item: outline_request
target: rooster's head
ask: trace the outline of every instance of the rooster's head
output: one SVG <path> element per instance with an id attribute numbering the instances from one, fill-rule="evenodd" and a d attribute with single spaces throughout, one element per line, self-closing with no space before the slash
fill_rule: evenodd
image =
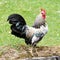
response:
<path id="1" fill-rule="evenodd" d="M 41 9 L 41 13 L 44 20 L 46 17 L 46 11 L 43 9 Z"/>

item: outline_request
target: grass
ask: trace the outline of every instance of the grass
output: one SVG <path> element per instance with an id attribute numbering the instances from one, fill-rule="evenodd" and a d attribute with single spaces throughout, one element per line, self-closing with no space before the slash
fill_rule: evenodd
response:
<path id="1" fill-rule="evenodd" d="M 21 39 L 14 36 L 10 34 L 10 26 L 7 21 L 8 16 L 13 13 L 18 13 L 22 15 L 25 19 L 28 25 L 31 26 L 33 25 L 34 20 L 36 17 L 40 12 L 40 8 L 42 8 L 46 9 L 47 14 L 47 18 L 46 18 L 49 28 L 48 34 L 38 43 L 38 45 L 42 45 L 46 46 L 45 45 L 50 46 L 54 46 L 58 45 L 56 46 L 60 45 L 60 0 L 23 0 L 25 1 L 21 0 L 0 0 L 0 46 L 9 45 L 24 44 L 25 44 L 24 41 L 24 39 Z"/>

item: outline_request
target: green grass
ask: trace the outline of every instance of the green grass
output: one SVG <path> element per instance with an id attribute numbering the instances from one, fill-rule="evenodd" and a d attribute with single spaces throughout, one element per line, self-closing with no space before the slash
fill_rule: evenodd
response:
<path id="1" fill-rule="evenodd" d="M 47 34 L 38 44 L 39 45 L 44 45 L 45 47 L 45 45 L 49 46 L 60 45 L 60 0 L 0 0 L 0 46 L 9 45 L 24 44 L 25 44 L 24 41 L 24 39 L 21 39 L 14 36 L 9 33 L 10 31 L 10 26 L 7 21 L 8 16 L 13 13 L 18 13 L 22 15 L 25 19 L 28 25 L 31 26 L 32 26 L 35 18 L 40 12 L 40 8 L 42 8 L 46 9 L 47 14 L 47 18 L 46 18 L 49 28 L 49 30 Z"/>

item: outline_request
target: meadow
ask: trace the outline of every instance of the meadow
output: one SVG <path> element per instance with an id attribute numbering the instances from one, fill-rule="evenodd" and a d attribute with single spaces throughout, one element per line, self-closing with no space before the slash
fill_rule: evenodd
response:
<path id="1" fill-rule="evenodd" d="M 46 10 L 47 16 L 46 20 L 48 24 L 49 30 L 45 37 L 37 44 L 40 46 L 56 46 L 60 45 L 60 0 L 0 0 L 0 46 L 11 45 L 13 46 L 14 45 L 20 44 L 19 45 L 21 44 L 25 44 L 24 39 L 21 39 L 14 36 L 10 34 L 11 30 L 10 31 L 10 26 L 7 20 L 7 19 L 10 14 L 16 13 L 20 14 L 24 17 L 26 21 L 29 26 L 32 26 L 36 17 L 40 12 L 40 9 L 43 8 Z"/>

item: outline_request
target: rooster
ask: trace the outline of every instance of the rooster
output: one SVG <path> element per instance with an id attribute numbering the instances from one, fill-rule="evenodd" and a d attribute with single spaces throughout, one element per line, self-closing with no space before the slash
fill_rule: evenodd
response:
<path id="1" fill-rule="evenodd" d="M 37 44 L 44 36 L 48 31 L 48 27 L 46 23 L 45 27 L 44 25 L 39 26 L 41 27 L 39 28 L 37 28 L 31 27 L 27 25 L 25 20 L 21 15 L 17 14 L 11 14 L 8 18 L 7 20 L 9 21 L 9 24 L 11 24 L 11 34 L 12 34 L 20 38 L 24 38 L 25 39 L 25 43 L 28 45 L 29 43 L 29 45 L 36 46 Z"/>
<path id="2" fill-rule="evenodd" d="M 45 25 L 46 23 L 46 11 L 43 9 L 41 9 L 41 13 L 36 17 L 33 27 L 38 28 L 40 28 L 41 25 Z"/>

